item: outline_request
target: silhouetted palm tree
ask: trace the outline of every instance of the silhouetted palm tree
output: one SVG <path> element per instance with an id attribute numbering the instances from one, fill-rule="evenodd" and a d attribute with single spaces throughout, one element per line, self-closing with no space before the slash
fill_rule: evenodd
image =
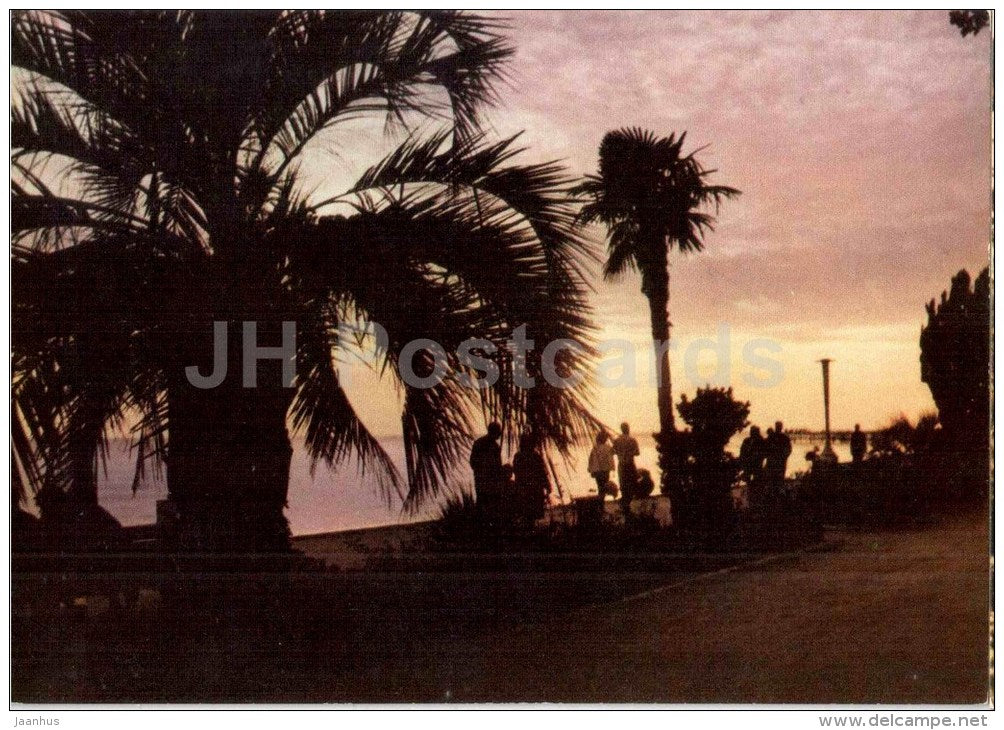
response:
<path id="1" fill-rule="evenodd" d="M 455 12 L 58 12 L 17 12 L 11 22 L 15 93 L 12 109 L 13 346 L 15 435 L 11 442 L 25 487 L 96 499 L 96 469 L 110 427 L 129 427 L 139 451 L 138 467 L 165 459 L 169 491 L 181 510 L 187 543 L 201 549 L 283 549 L 289 542 L 284 516 L 291 451 L 288 426 L 302 434 L 312 458 L 337 463 L 355 454 L 378 475 L 389 496 L 402 485 L 393 464 L 357 417 L 340 383 L 338 325 L 376 322 L 388 331 L 379 351 L 381 371 L 416 337 L 440 342 L 455 372 L 478 374 L 454 349 L 468 338 L 483 338 L 500 348 L 491 356 L 503 373 L 496 386 L 476 391 L 451 378 L 424 390 L 401 381 L 409 505 L 433 493 L 464 454 L 479 416 L 534 429 L 548 446 L 563 451 L 595 426 L 582 401 L 585 388 L 515 387 L 511 355 L 502 345 L 520 324 L 539 343 L 565 337 L 585 342 L 585 352 L 562 351 L 559 370 L 575 369 L 590 355 L 590 326 L 581 263 L 593 254 L 579 236 L 563 170 L 555 164 L 516 164 L 514 139 L 489 144 L 479 132 L 479 114 L 510 51 L 496 20 Z M 439 119 L 445 131 L 410 138 L 339 197 L 319 200 L 297 184 L 304 149 L 322 132 L 330 136 L 361 115 L 381 115 L 392 128 L 411 130 L 424 121 Z M 242 334 L 244 322 L 256 322 L 259 346 L 279 346 L 284 321 L 296 322 L 296 387 L 283 388 L 279 363 L 262 363 L 255 388 L 242 387 Z M 211 371 L 216 321 L 226 322 L 228 377 L 216 388 L 196 389 L 185 375 L 187 365 Z M 433 356 L 422 350 L 413 360 L 418 375 L 433 372 Z M 539 372 L 539 357 L 529 356 L 528 371 Z"/>
<path id="2" fill-rule="evenodd" d="M 588 199 L 580 214 L 585 221 L 597 221 L 607 226 L 608 256 L 604 269 L 605 278 L 614 279 L 631 270 L 640 271 L 643 291 L 649 302 L 652 335 L 659 358 L 658 404 L 660 423 L 659 445 L 665 486 L 671 461 L 669 453 L 675 426 L 673 413 L 668 346 L 671 325 L 668 314 L 669 292 L 668 253 L 674 246 L 682 252 L 701 251 L 705 232 L 713 229 L 715 218 L 702 209 L 713 202 L 716 208 L 722 200 L 740 194 L 735 188 L 708 184 L 706 177 L 714 171 L 704 169 L 692 153 L 683 156 L 682 147 L 686 133 L 660 138 L 648 131 L 631 128 L 606 133 L 600 145 L 598 174 L 589 178 L 575 191 Z"/>

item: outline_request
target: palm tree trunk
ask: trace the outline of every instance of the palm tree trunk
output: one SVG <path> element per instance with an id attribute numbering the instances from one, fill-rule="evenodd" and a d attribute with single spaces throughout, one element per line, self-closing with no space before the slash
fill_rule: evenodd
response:
<path id="1" fill-rule="evenodd" d="M 222 383 L 212 388 L 195 388 L 181 367 L 174 372 L 168 395 L 169 418 L 167 479 L 169 492 L 179 511 L 178 547 L 184 551 L 241 553 L 287 552 L 290 548 L 288 523 L 284 515 L 292 450 L 285 420 L 293 391 L 282 387 L 279 362 L 262 363 L 256 388 L 242 386 L 241 321 L 233 319 L 228 326 L 227 374 Z M 212 324 L 208 323 L 194 340 L 211 342 Z M 210 369 L 211 357 L 203 360 L 202 374 Z M 260 338 L 271 328 L 259 322 Z"/>
<path id="2" fill-rule="evenodd" d="M 659 416 L 660 432 L 666 434 L 675 432 L 675 422 L 673 412 L 671 376 L 668 346 L 669 345 L 670 329 L 667 312 L 667 299 L 665 295 L 657 296 L 649 296 L 649 301 L 653 344 L 658 357 L 657 401 Z"/>
<path id="3" fill-rule="evenodd" d="M 664 253 L 660 262 L 651 267 L 645 278 L 644 291 L 649 301 L 651 329 L 654 347 L 657 354 L 657 403 L 659 415 L 660 432 L 655 436 L 658 450 L 662 492 L 669 495 L 675 510 L 679 504 L 680 468 L 675 437 L 676 431 L 673 409 L 672 389 L 669 354 L 670 326 L 668 311 L 669 299 L 669 285 L 668 262 Z"/>

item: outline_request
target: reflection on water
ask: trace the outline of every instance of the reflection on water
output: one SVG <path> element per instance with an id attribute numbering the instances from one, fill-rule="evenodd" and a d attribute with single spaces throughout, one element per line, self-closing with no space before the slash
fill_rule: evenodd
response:
<path id="1" fill-rule="evenodd" d="M 292 460 L 287 514 L 293 533 L 299 535 L 384 525 L 429 518 L 437 513 L 433 504 L 414 515 L 403 514 L 400 500 L 395 498 L 390 505 L 378 492 L 371 476 L 361 477 L 353 464 L 332 470 L 321 462 L 311 476 L 310 460 L 302 449 L 296 449 Z M 134 473 L 135 453 L 130 454 L 127 441 L 117 439 L 111 446 L 105 470 L 99 481 L 100 504 L 125 525 L 149 524 L 155 521 L 155 502 L 167 495 L 163 474 L 157 479 L 150 469 L 135 495 L 131 491 Z M 595 492 L 595 483 L 585 470 L 589 447 L 583 447 L 575 452 L 568 466 L 558 464 L 562 493 L 566 499 Z M 788 476 L 807 469 L 804 454 L 816 446 L 822 447 L 822 438 L 794 437 L 792 454 L 788 462 Z M 657 456 L 653 439 L 639 436 L 641 453 L 637 460 L 638 466 L 657 474 Z M 384 447 L 403 474 L 404 453 L 401 439 L 389 438 L 381 440 Z M 840 461 L 850 461 L 849 444 L 839 442 L 832 444 Z M 729 451 L 737 454 L 742 438 L 738 437 L 729 444 Z M 469 483 L 466 467 L 457 473 L 458 480 Z"/>

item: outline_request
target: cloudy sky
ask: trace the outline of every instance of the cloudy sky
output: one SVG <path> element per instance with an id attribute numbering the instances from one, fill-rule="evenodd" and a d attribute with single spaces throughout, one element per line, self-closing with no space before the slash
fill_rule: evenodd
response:
<path id="1" fill-rule="evenodd" d="M 637 125 L 663 135 L 685 130 L 707 166 L 718 169 L 716 180 L 742 189 L 742 197 L 723 206 L 704 253 L 672 260 L 673 368 L 676 392 L 691 392 L 706 380 L 733 384 L 738 395 L 752 402 L 755 423 L 782 419 L 792 426 L 822 427 L 822 401 L 818 357 L 833 357 L 833 426 L 875 428 L 902 411 L 912 416 L 934 405 L 919 378 L 918 342 L 926 300 L 939 294 L 960 267 L 975 272 L 987 264 L 990 216 L 990 31 L 965 39 L 948 23 L 947 12 L 560 12 L 523 12 L 510 16 L 516 53 L 510 68 L 511 83 L 490 118 L 496 134 L 524 131 L 528 160 L 562 159 L 575 175 L 596 171 L 596 150 L 606 130 Z M 649 332 L 647 309 L 635 276 L 614 284 L 598 283 L 594 299 L 602 335 L 646 344 Z M 648 359 L 639 349 L 636 386 L 600 389 L 597 414 L 613 424 L 627 417 L 642 431 L 657 425 Z M 747 381 L 767 376 L 744 360 L 743 347 L 760 338 L 775 343 L 783 374 L 772 387 L 754 387 Z M 388 409 L 362 407 L 376 431 L 392 430 L 398 418 Z M 728 362 L 713 372 L 713 357 Z"/>

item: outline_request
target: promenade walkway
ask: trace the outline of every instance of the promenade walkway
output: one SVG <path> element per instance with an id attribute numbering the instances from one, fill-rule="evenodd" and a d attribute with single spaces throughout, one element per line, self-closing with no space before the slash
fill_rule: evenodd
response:
<path id="1" fill-rule="evenodd" d="M 973 703 L 986 701 L 989 621 L 987 527 L 979 519 L 957 519 L 943 524 L 906 529 L 842 534 L 833 549 L 777 557 L 734 570 L 703 576 L 608 605 L 594 606 L 548 622 L 519 628 L 493 640 L 490 646 L 474 647 L 451 692 L 457 701 L 742 703 Z"/>

